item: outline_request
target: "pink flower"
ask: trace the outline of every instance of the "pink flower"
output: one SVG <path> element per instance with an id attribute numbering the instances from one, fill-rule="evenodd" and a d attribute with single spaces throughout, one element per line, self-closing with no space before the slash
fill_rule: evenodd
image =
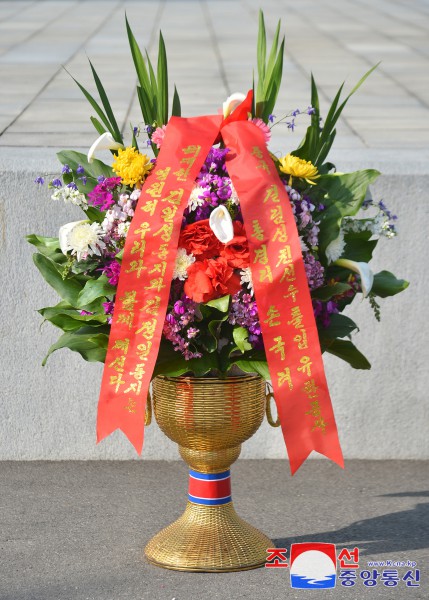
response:
<path id="1" fill-rule="evenodd" d="M 259 118 L 254 118 L 250 120 L 256 125 L 256 126 L 260 128 L 264 135 L 265 139 L 265 144 L 266 142 L 267 146 L 271 138 L 271 131 L 267 124 L 261 119 Z"/>
<path id="2" fill-rule="evenodd" d="M 151 138 L 152 143 L 155 143 L 158 149 L 160 148 L 164 139 L 166 129 L 166 125 L 164 125 L 161 127 L 156 128 Z"/>

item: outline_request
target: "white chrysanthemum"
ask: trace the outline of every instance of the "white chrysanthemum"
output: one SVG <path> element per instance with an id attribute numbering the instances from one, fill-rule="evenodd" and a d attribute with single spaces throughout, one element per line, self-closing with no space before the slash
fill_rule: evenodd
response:
<path id="1" fill-rule="evenodd" d="M 122 237 L 126 237 L 128 233 L 130 226 L 130 222 L 120 222 L 117 227 L 117 231 L 118 235 Z"/>
<path id="2" fill-rule="evenodd" d="M 344 232 L 340 229 L 338 237 L 334 240 L 330 242 L 326 249 L 325 254 L 329 264 L 334 262 L 341 257 L 344 251 L 345 245 L 344 236 Z"/>
<path id="3" fill-rule="evenodd" d="M 107 246 L 99 237 L 104 234 L 99 223 L 93 223 L 91 224 L 87 221 L 77 221 L 62 226 L 59 231 L 59 238 L 61 250 L 65 254 L 70 251 L 72 255 L 76 255 L 77 260 L 79 261 L 92 254 L 100 255 L 102 250 Z"/>
<path id="4" fill-rule="evenodd" d="M 136 188 L 131 192 L 130 197 L 131 200 L 138 200 L 141 194 L 141 189 Z"/>
<path id="5" fill-rule="evenodd" d="M 61 200 L 67 203 L 71 203 L 81 207 L 86 210 L 88 206 L 87 201 L 85 195 L 81 193 L 76 189 L 71 188 L 67 187 L 57 188 L 53 194 L 52 193 L 51 199 L 56 201 Z"/>
<path id="6" fill-rule="evenodd" d="M 229 201 L 235 205 L 239 205 L 239 199 L 235 188 L 232 182 L 231 183 L 231 195 L 229 199 Z"/>
<path id="7" fill-rule="evenodd" d="M 249 287 L 249 292 L 252 296 L 254 293 L 253 282 L 252 275 L 250 267 L 248 267 L 240 271 L 241 280 L 241 284 L 243 285 L 247 285 L 248 289 Z"/>
<path id="8" fill-rule="evenodd" d="M 190 212 L 194 211 L 199 207 L 203 205 L 205 201 L 203 198 L 199 198 L 199 196 L 202 196 L 205 190 L 205 189 L 199 186 L 195 186 L 192 191 L 188 201 L 188 209 Z"/>
<path id="9" fill-rule="evenodd" d="M 173 275 L 173 279 L 179 279 L 183 281 L 188 277 L 187 268 L 196 261 L 195 256 L 191 254 L 187 254 L 185 248 L 179 248 L 177 254 L 174 269 Z"/>

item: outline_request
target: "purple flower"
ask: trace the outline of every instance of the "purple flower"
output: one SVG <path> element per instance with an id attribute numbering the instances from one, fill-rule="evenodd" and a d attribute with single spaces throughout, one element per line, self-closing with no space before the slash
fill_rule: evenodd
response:
<path id="1" fill-rule="evenodd" d="M 136 138 L 138 136 L 139 132 L 139 127 L 135 126 L 134 128 L 133 126 L 133 134 Z"/>
<path id="2" fill-rule="evenodd" d="M 120 186 L 122 180 L 118 177 L 114 177 L 110 178 L 104 178 L 92 191 L 88 193 L 88 199 L 90 203 L 94 206 L 99 206 L 101 211 L 105 211 L 109 209 L 115 202 L 112 191 L 113 192 L 117 186 Z"/>
<path id="3" fill-rule="evenodd" d="M 306 111 L 308 115 L 314 115 L 316 113 L 316 109 L 314 107 L 310 106 L 309 106 Z"/>
<path id="4" fill-rule="evenodd" d="M 339 312 L 337 303 L 331 300 L 327 302 L 324 302 L 320 300 L 312 300 L 313 308 L 313 312 L 315 317 L 325 328 L 329 326 L 330 322 L 330 315 L 334 314 Z"/>
<path id="5" fill-rule="evenodd" d="M 67 174 L 72 172 L 71 167 L 70 169 L 69 165 L 65 164 L 62 168 L 62 174 Z"/>
<path id="6" fill-rule="evenodd" d="M 292 117 L 295 117 L 299 115 L 300 114 L 300 110 L 298 108 L 294 110 L 291 114 Z"/>
<path id="7" fill-rule="evenodd" d="M 51 181 L 51 185 L 54 187 L 62 187 L 62 181 L 58 178 L 56 178 Z"/>
<path id="8" fill-rule="evenodd" d="M 87 183 L 87 177 L 85 176 L 83 176 L 79 178 L 83 185 L 86 185 Z"/>
<path id="9" fill-rule="evenodd" d="M 99 182 L 100 184 L 104 182 L 106 178 L 104 177 L 106 176 L 101 175 L 97 177 L 98 184 Z"/>
<path id="10" fill-rule="evenodd" d="M 79 164 L 76 170 L 76 172 L 78 175 L 82 175 L 86 172 L 85 171 L 83 166 Z"/>
<path id="11" fill-rule="evenodd" d="M 309 286 L 311 291 L 312 290 L 322 286 L 324 282 L 324 268 L 321 264 L 313 255 L 308 252 L 304 252 L 304 265 Z"/>
<path id="12" fill-rule="evenodd" d="M 277 117 L 273 114 L 270 114 L 268 117 L 268 121 L 271 123 L 273 123 L 275 118 Z"/>
<path id="13" fill-rule="evenodd" d="M 40 176 L 38 177 L 34 180 L 34 183 L 41 185 L 43 185 L 45 181 L 43 177 Z"/>
<path id="14" fill-rule="evenodd" d="M 112 323 L 112 318 L 114 310 L 114 301 L 110 301 L 102 303 L 103 309 L 106 315 L 108 315 L 107 321 L 108 325 Z"/>
<path id="15" fill-rule="evenodd" d="M 286 121 L 286 124 L 289 130 L 291 130 L 293 132 L 295 128 L 295 122 L 293 118 L 291 121 Z"/>
<path id="16" fill-rule="evenodd" d="M 71 182 L 65 186 L 71 189 L 76 190 L 78 189 L 76 184 L 75 182 Z"/>
<path id="17" fill-rule="evenodd" d="M 105 265 L 102 271 L 107 277 L 110 285 L 117 286 L 121 269 L 121 265 L 115 260 L 114 260 L 109 263 Z"/>

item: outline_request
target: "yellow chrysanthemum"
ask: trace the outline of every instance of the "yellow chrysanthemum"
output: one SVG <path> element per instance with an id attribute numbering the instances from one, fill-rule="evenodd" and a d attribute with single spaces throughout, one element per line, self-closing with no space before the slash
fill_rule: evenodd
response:
<path id="1" fill-rule="evenodd" d="M 128 147 L 124 149 L 119 149 L 112 165 L 113 171 L 121 178 L 123 183 L 127 185 L 137 185 L 142 183 L 148 173 L 152 169 L 153 165 L 147 155 L 139 153 L 134 147 Z"/>
<path id="2" fill-rule="evenodd" d="M 289 182 L 290 185 L 293 177 L 304 179 L 308 184 L 316 185 L 315 179 L 319 178 L 320 176 L 316 167 L 310 162 L 290 154 L 289 154 L 279 159 L 280 169 L 282 172 L 291 176 Z"/>

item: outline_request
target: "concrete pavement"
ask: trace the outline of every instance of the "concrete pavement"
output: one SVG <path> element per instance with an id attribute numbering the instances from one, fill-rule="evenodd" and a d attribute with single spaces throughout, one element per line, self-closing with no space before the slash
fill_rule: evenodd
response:
<path id="1" fill-rule="evenodd" d="M 265 461 L 240 460 L 232 467 L 233 497 L 237 512 L 272 538 L 278 546 L 289 548 L 292 542 L 332 542 L 338 549 L 359 547 L 360 552 L 357 584 L 351 588 L 338 585 L 335 589 L 312 592 L 290 589 L 288 569 L 261 569 L 238 573 L 216 574 L 197 574 L 169 571 L 149 565 L 143 558 L 143 548 L 150 537 L 181 514 L 186 503 L 187 473 L 183 462 L 0 462 L 0 599 L 5 600 L 180 600 L 277 600 L 309 598 L 313 594 L 322 599 L 364 600 L 368 597 L 389 600 L 422 600 L 428 598 L 429 518 L 428 463 L 424 461 L 347 461 L 344 471 L 328 461 L 309 461 L 291 479 L 286 461 Z M 393 588 L 379 583 L 368 591 L 359 575 L 371 560 L 416 561 L 421 573 L 420 587 L 407 587 L 403 581 Z M 407 569 L 398 567 L 398 574 L 403 576 Z"/>

